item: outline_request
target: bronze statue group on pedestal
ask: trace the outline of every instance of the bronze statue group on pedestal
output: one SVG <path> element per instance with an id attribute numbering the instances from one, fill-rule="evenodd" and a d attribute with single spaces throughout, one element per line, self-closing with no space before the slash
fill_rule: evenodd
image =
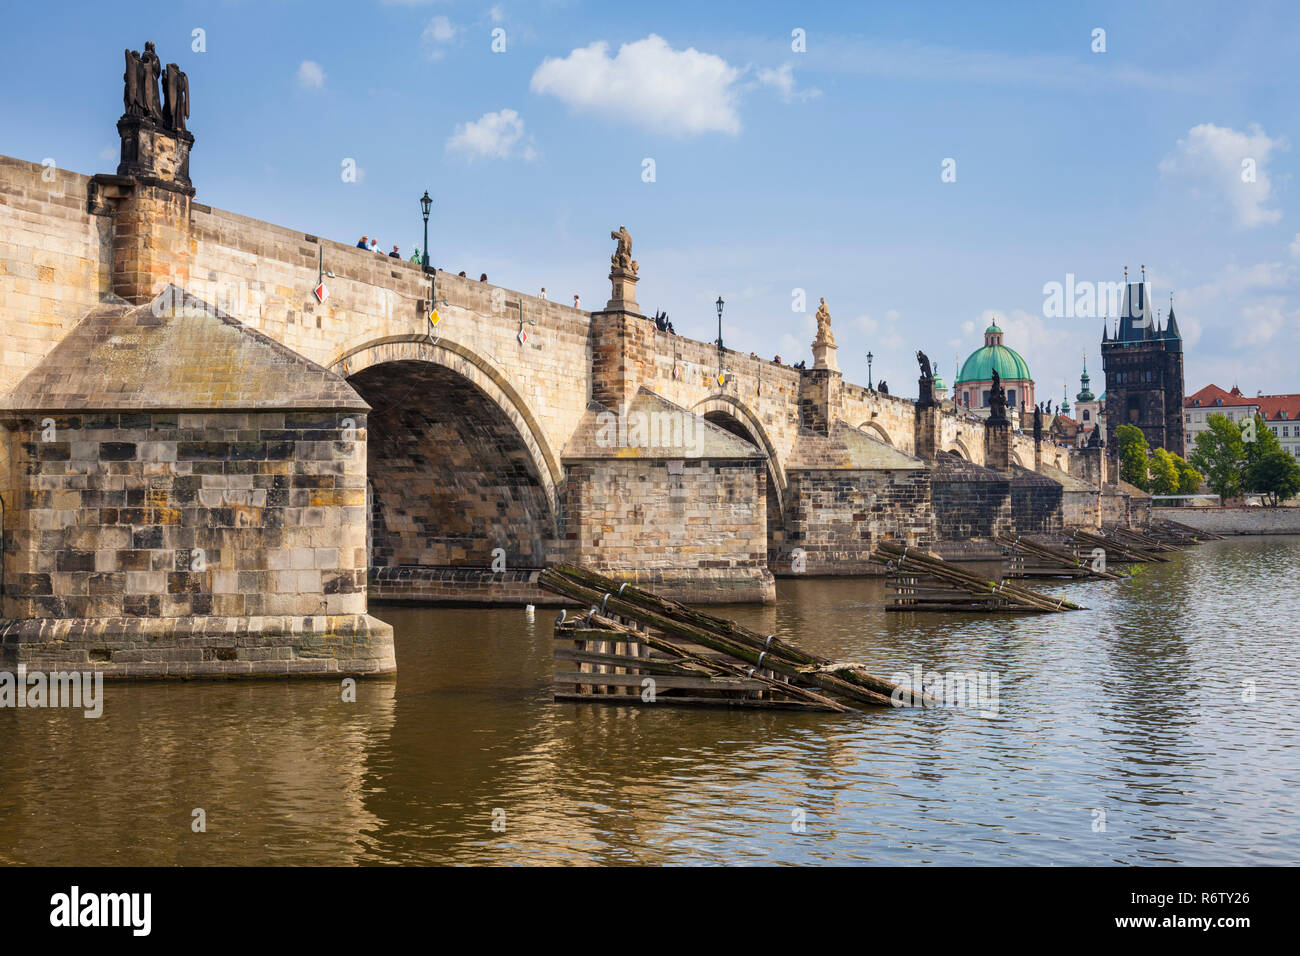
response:
<path id="1" fill-rule="evenodd" d="M 188 76 L 174 63 L 170 63 L 163 69 L 152 41 L 147 41 L 143 52 L 125 49 L 124 98 L 125 115 L 147 118 L 178 132 L 186 132 L 186 120 L 190 116 Z"/>

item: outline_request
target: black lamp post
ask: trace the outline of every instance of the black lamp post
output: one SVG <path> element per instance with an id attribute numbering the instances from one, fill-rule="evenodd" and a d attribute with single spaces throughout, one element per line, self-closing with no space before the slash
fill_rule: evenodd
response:
<path id="1" fill-rule="evenodd" d="M 720 295 L 716 301 L 716 306 L 718 318 L 718 332 L 717 345 L 720 356 L 723 349 L 722 328 L 722 318 L 724 305 L 724 301 Z"/>
<path id="2" fill-rule="evenodd" d="M 424 225 L 424 245 L 422 255 L 422 268 L 428 269 L 430 261 L 428 250 L 428 224 L 432 203 L 433 202 L 427 190 L 426 190 L 420 200 Z"/>
<path id="3" fill-rule="evenodd" d="M 869 350 L 866 356 L 868 362 L 869 376 L 869 381 L 868 386 L 869 390 L 874 390 L 872 382 L 871 369 L 873 359 L 873 355 Z"/>

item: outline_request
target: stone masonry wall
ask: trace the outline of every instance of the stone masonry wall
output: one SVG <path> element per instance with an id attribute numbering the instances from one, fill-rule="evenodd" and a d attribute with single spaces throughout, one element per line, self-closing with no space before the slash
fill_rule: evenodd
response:
<path id="1" fill-rule="evenodd" d="M 364 615 L 366 566 L 364 509 L 365 419 L 364 414 L 284 413 L 107 413 L 55 418 L 53 441 L 45 441 L 39 419 L 14 419 L 5 423 L 7 442 L 24 486 L 18 522 L 7 542 L 4 618 L 76 618 L 287 615 Z M 356 421 L 355 433 L 341 422 L 346 416 Z"/>
<path id="2" fill-rule="evenodd" d="M 1200 530 L 1218 534 L 1239 535 L 1300 535 L 1300 507 L 1152 507 L 1151 514 L 1157 520 L 1172 520 Z"/>
<path id="3" fill-rule="evenodd" d="M 573 559 L 620 578 L 661 589 L 676 599 L 714 603 L 774 600 L 774 582 L 767 568 L 765 468 L 762 461 L 661 460 L 643 459 L 572 462 L 568 465 L 566 543 Z"/>
<path id="4" fill-rule="evenodd" d="M 797 471 L 790 474 L 790 503 L 786 509 L 784 541 L 772 564 L 775 573 L 782 576 L 799 573 L 814 575 L 879 573 L 879 567 L 869 563 L 869 554 L 874 541 L 888 539 L 929 547 L 934 534 L 929 471 L 920 469 L 912 471 L 886 470 L 856 470 Z M 794 550 L 803 551 L 804 571 L 794 571 Z"/>
<path id="5" fill-rule="evenodd" d="M 1012 527 L 1015 534 L 1054 534 L 1063 531 L 1063 485 L 1029 470 L 1013 465 L 1011 488 L 1011 509 Z"/>
<path id="6" fill-rule="evenodd" d="M 89 215 L 86 210 L 87 176 L 0 156 L 0 321 L 4 329 L 0 341 L 0 395 L 18 383 L 90 309 L 99 304 L 101 294 L 109 289 L 110 220 Z"/>
<path id="7" fill-rule="evenodd" d="M 932 502 L 935 519 L 936 536 L 943 541 L 963 541 L 975 538 L 987 538 L 1012 532 L 1014 525 L 1011 509 L 1011 486 L 1009 477 L 960 460 L 942 452 L 935 473 L 931 478 Z"/>

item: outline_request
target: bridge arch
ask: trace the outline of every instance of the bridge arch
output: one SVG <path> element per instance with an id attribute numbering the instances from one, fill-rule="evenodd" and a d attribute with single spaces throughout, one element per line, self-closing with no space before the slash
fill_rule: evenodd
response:
<path id="1" fill-rule="evenodd" d="M 505 550 L 507 568 L 542 566 L 559 536 L 561 467 L 533 410 L 496 365 L 467 347 L 448 341 L 431 342 L 426 336 L 396 336 L 370 341 L 339 356 L 329 367 L 346 378 L 372 407 L 368 420 L 368 473 L 371 502 L 371 565 L 376 566 L 490 566 L 496 548 Z"/>
<path id="2" fill-rule="evenodd" d="M 787 487 L 786 475 L 774 445 L 758 418 L 745 404 L 735 397 L 721 393 L 716 393 L 697 403 L 692 410 L 697 414 L 753 444 L 767 456 L 773 486 L 779 501 L 783 504 Z"/>
<path id="3" fill-rule="evenodd" d="M 963 459 L 967 461 L 973 461 L 971 454 L 967 448 L 960 439 L 954 439 L 951 445 L 946 451 L 956 454 Z"/>
<path id="4" fill-rule="evenodd" d="M 894 442 L 889 434 L 882 426 L 873 419 L 864 422 L 858 426 L 859 430 L 867 431 L 888 445 L 894 446 Z"/>
<path id="5" fill-rule="evenodd" d="M 784 505 L 787 498 L 787 483 L 784 469 L 769 435 L 751 409 L 734 396 L 718 393 L 705 398 L 694 406 L 693 411 L 712 423 L 723 428 L 762 451 L 767 458 L 766 511 L 768 553 L 769 562 L 775 561 L 785 545 L 785 516 Z"/>

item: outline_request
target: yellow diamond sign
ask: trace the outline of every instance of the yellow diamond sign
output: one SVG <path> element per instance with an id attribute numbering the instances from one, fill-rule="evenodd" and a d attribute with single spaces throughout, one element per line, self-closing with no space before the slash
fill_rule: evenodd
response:
<path id="1" fill-rule="evenodd" d="M 428 320 L 431 326 L 436 327 L 442 319 L 436 309 L 430 312 L 428 316 Z"/>

